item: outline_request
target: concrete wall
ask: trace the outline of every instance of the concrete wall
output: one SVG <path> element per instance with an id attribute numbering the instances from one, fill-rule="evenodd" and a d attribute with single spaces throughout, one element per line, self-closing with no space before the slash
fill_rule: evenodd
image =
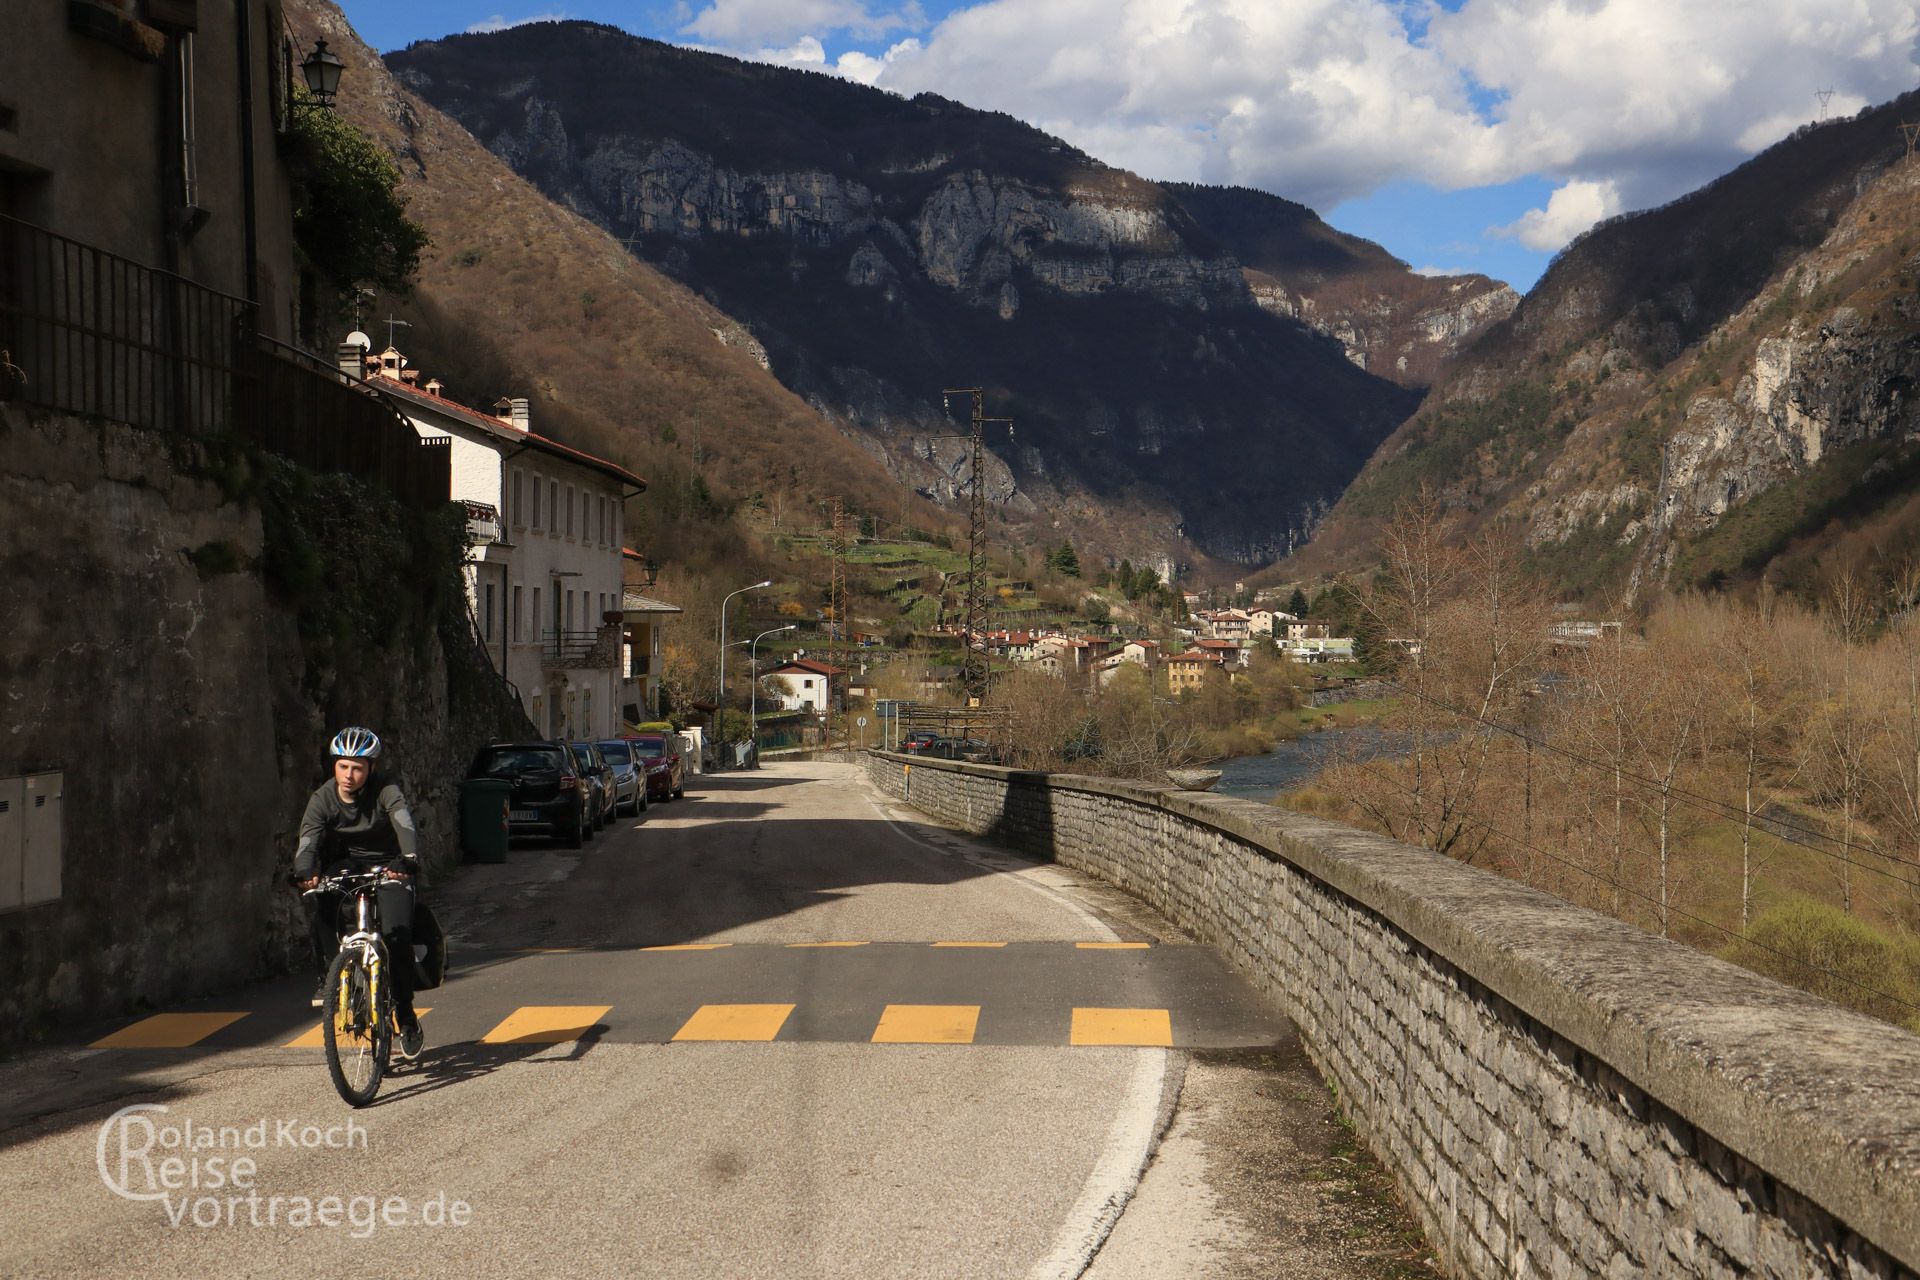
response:
<path id="1" fill-rule="evenodd" d="M 402 654 L 384 654 L 339 675 L 309 671 L 296 616 L 272 598 L 255 562 L 263 549 L 261 507 L 223 493 L 197 444 L 119 425 L 0 406 L 0 778 L 44 770 L 64 771 L 65 859 L 59 900 L 0 912 L 0 1045 L 68 1020 L 96 1018 L 201 994 L 305 961 L 296 898 L 284 885 L 304 797 L 326 776 L 325 743 L 342 723 L 371 724 L 389 744 L 386 760 L 412 798 L 429 858 L 444 863 L 456 850 L 456 783 L 477 744 L 494 733 L 499 711 L 469 693 L 456 705 L 440 640 L 429 629 Z"/>
<path id="2" fill-rule="evenodd" d="M 869 753 L 868 773 L 881 788 L 940 820 L 1093 874 L 1140 897 L 1251 976 L 1293 1019 L 1357 1127 L 1390 1168 L 1452 1274 L 1467 1276 L 1905 1277 L 1920 1271 L 1920 1039 L 1597 914 L 1415 847 L 1252 802 L 1160 787 Z"/>

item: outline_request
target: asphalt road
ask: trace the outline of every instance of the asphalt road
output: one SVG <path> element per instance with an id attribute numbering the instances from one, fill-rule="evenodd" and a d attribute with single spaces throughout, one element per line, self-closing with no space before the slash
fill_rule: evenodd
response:
<path id="1" fill-rule="evenodd" d="M 433 895 L 453 942 L 450 981 L 420 998 L 429 1047 L 421 1063 L 390 1077 L 374 1107 L 352 1112 L 333 1094 L 312 1037 L 307 980 L 263 984 L 152 1018 L 122 1020 L 7 1064 L 0 1131 L 0 1275 L 248 1276 L 264 1272 L 502 1277 L 587 1272 L 700 1277 L 1071 1277 L 1082 1273 L 1115 1227 L 1175 1110 L 1189 1050 L 1298 1053 L 1291 1029 L 1209 951 L 1187 943 L 1125 897 L 979 845 L 885 804 L 849 765 L 783 764 L 752 774 L 690 779 L 687 798 L 621 822 L 576 853 L 529 843 L 501 866 L 471 866 Z M 1154 1222 L 1189 1220 L 1181 1272 L 1229 1274 L 1220 1240 L 1244 1255 L 1247 1238 L 1214 1231 L 1220 1198 L 1200 1186 L 1154 1198 Z M 1151 1231 L 1136 1265 L 1146 1274 L 1177 1228 Z M 1185 1142 L 1183 1160 L 1204 1167 L 1204 1143 Z M 1296 1108 L 1324 1120 L 1324 1097 Z"/>

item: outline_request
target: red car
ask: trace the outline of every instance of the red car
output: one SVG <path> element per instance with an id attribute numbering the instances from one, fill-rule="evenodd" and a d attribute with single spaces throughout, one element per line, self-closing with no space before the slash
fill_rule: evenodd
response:
<path id="1" fill-rule="evenodd" d="M 915 731 L 905 736 L 900 745 L 900 751 L 907 753 L 924 753 L 941 736 L 935 731 Z"/>
<path id="2" fill-rule="evenodd" d="M 625 740 L 630 744 L 637 766 L 642 768 L 649 798 L 667 801 L 684 795 L 684 762 L 676 739 L 664 733 L 645 733 L 627 736 Z"/>

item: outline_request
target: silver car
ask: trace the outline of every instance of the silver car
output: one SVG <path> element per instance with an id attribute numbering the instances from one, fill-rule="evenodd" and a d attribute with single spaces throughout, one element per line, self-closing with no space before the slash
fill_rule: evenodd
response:
<path id="1" fill-rule="evenodd" d="M 630 742 L 619 739 L 598 741 L 597 745 L 606 763 L 613 772 L 615 795 L 614 812 L 636 814 L 649 808 L 649 797 L 642 779 L 641 766 L 633 754 Z"/>

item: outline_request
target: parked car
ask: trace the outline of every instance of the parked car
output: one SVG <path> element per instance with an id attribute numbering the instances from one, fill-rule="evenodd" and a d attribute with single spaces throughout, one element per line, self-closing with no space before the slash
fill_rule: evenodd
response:
<path id="1" fill-rule="evenodd" d="M 569 744 L 578 770 L 588 791 L 590 802 L 588 806 L 589 824 L 595 830 L 603 829 L 616 817 L 615 784 L 613 773 L 595 743 L 582 741 Z"/>
<path id="2" fill-rule="evenodd" d="M 623 739 L 611 739 L 598 742 L 602 756 L 613 773 L 615 788 L 615 811 L 637 814 L 646 810 L 650 804 L 648 789 L 642 782 L 641 763 L 634 753 L 630 742 Z"/>
<path id="3" fill-rule="evenodd" d="M 626 740 L 643 769 L 650 798 L 666 801 L 684 795 L 684 762 L 676 739 L 664 733 L 641 733 L 627 736 Z"/>
<path id="4" fill-rule="evenodd" d="M 588 797 L 571 751 L 563 744 L 552 742 L 494 743 L 478 750 L 466 777 L 507 780 L 512 786 L 508 809 L 509 834 L 543 834 L 562 840 L 571 848 L 579 849 L 590 831 L 586 805 Z"/>
<path id="5" fill-rule="evenodd" d="M 900 750 L 907 753 L 923 753 L 941 738 L 935 731 L 915 731 L 910 733 L 901 741 Z"/>
<path id="6" fill-rule="evenodd" d="M 982 760 L 990 758 L 992 753 L 989 744 L 976 740 L 951 737 L 940 737 L 926 747 L 921 753 L 931 758 L 954 760 Z"/>

